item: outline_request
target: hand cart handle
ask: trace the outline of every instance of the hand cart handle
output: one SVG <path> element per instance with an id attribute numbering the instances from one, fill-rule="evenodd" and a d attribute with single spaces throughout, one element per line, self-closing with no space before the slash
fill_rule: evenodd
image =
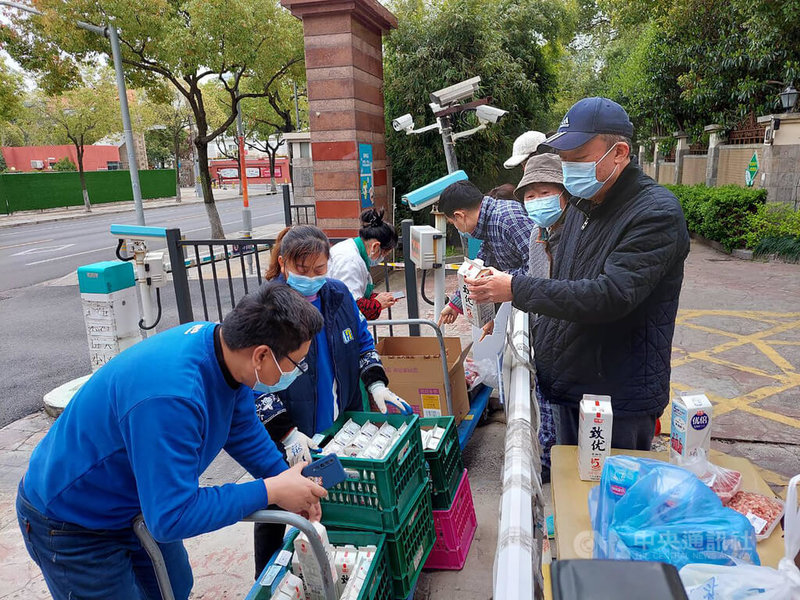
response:
<path id="1" fill-rule="evenodd" d="M 431 320 L 423 319 L 397 319 L 395 320 L 380 320 L 368 321 L 368 326 L 372 327 L 383 326 L 416 325 L 423 325 L 430 326 L 435 332 L 440 348 L 440 355 L 442 363 L 443 376 L 447 408 L 450 415 L 454 414 L 453 410 L 451 385 L 447 363 L 447 357 L 443 334 L 438 324 Z"/>
<path id="2" fill-rule="evenodd" d="M 272 510 L 259 510 L 241 520 L 252 522 L 285 524 L 296 528 L 306 535 L 309 540 L 312 551 L 320 565 L 323 579 L 323 592 L 326 600 L 336 600 L 333 581 L 329 569 L 324 568 L 328 562 L 327 555 L 319 535 L 308 520 L 298 515 L 284 511 Z M 165 562 L 159 547 L 147 528 L 142 515 L 138 515 L 133 521 L 133 528 L 143 547 L 152 561 L 161 595 L 163 600 L 175 600 Z"/>

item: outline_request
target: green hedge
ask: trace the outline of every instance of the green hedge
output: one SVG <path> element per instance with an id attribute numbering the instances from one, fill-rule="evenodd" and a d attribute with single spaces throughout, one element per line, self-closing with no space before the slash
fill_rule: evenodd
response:
<path id="1" fill-rule="evenodd" d="M 8 213 L 18 211 L 83 205 L 83 200 L 79 176 L 78 172 L 47 172 L 43 173 L 8 173 L 0 174 L 0 212 Z M 133 200 L 129 171 L 97 171 L 85 173 L 87 189 L 91 204 L 97 204 Z M 176 182 L 175 171 L 171 169 L 138 171 L 143 199 L 153 198 L 172 197 L 176 195 Z"/>
<path id="2" fill-rule="evenodd" d="M 711 240 L 719 242 L 728 251 L 746 246 L 751 232 L 751 219 L 765 206 L 767 194 L 766 190 L 750 189 L 732 185 L 710 188 L 701 184 L 693 186 L 677 185 L 666 185 L 677 197 L 683 208 L 689 230 Z"/>
<path id="3" fill-rule="evenodd" d="M 752 249 L 756 255 L 776 254 L 785 258 L 796 261 L 800 261 L 800 213 L 787 204 L 783 203 L 770 203 L 760 206 L 757 212 L 749 216 L 749 230 L 746 236 L 746 242 L 747 248 Z"/>

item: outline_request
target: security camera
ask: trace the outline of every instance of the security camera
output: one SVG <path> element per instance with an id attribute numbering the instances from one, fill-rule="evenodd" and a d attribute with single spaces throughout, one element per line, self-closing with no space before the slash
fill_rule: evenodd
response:
<path id="1" fill-rule="evenodd" d="M 408 205 L 411 210 L 417 211 L 436 203 L 443 190 L 453 183 L 463 180 L 467 180 L 469 178 L 463 170 L 459 170 L 427 184 L 402 196 L 401 200 L 404 204 Z"/>
<path id="2" fill-rule="evenodd" d="M 397 118 L 392 121 L 392 125 L 395 131 L 401 131 L 406 130 L 413 129 L 414 125 L 413 117 L 409 114 L 405 114 Z"/>
<path id="3" fill-rule="evenodd" d="M 444 107 L 472 96 L 477 92 L 481 80 L 480 75 L 434 92 L 430 94 L 431 101 Z"/>
<path id="4" fill-rule="evenodd" d="M 508 113 L 508 111 L 487 105 L 483 105 L 476 108 L 476 115 L 479 121 L 480 122 L 485 124 L 490 123 L 497 123 L 502 117 Z"/>

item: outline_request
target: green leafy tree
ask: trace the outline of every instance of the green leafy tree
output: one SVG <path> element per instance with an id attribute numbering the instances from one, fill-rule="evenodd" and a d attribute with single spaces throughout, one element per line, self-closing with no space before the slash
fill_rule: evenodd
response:
<path id="1" fill-rule="evenodd" d="M 21 111 L 22 107 L 21 99 L 22 95 L 22 81 L 18 74 L 11 70 L 0 57 L 0 123 L 8 121 L 15 117 Z"/>
<path id="2" fill-rule="evenodd" d="M 0 173 L 5 173 L 8 169 L 6 161 L 1 149 L 0 150 Z"/>
<path id="3" fill-rule="evenodd" d="M 85 181 L 83 160 L 86 146 L 93 144 L 112 133 L 118 132 L 121 128 L 118 107 L 118 99 L 116 89 L 110 81 L 102 78 L 87 85 L 65 91 L 61 95 L 48 98 L 41 105 L 41 110 L 45 119 L 51 123 L 55 134 L 62 137 L 61 143 L 71 143 L 76 149 L 78 169 L 86 211 L 91 211 L 91 204 Z"/>
<path id="4" fill-rule="evenodd" d="M 214 237 L 225 237 L 214 201 L 208 164 L 208 144 L 228 129 L 235 121 L 237 103 L 244 98 L 266 97 L 283 78 L 302 79 L 303 48 L 301 24 L 275 2 L 263 2 L 259 0 L 231 0 L 227 2 L 143 0 L 136 2 L 125 0 L 41 0 L 36 4 L 45 16 L 32 18 L 15 16 L 11 28 L 15 43 L 9 45 L 11 54 L 24 65 L 35 70 L 45 78 L 55 70 L 51 61 L 39 65 L 36 53 L 28 50 L 38 45 L 55 51 L 64 63 L 74 64 L 96 53 L 110 54 L 109 42 L 98 36 L 75 28 L 74 21 L 79 20 L 102 26 L 112 20 L 119 32 L 126 75 L 137 86 L 151 87 L 166 80 L 184 97 L 192 112 L 197 131 L 195 140 L 205 204 Z M 212 128 L 209 123 L 202 83 L 216 79 L 229 95 L 231 111 L 223 122 Z M 242 90 L 246 79 L 249 91 Z"/>
<path id="5" fill-rule="evenodd" d="M 53 170 L 59 172 L 72 172 L 77 171 L 77 167 L 73 161 L 68 157 L 63 157 L 56 162 L 52 167 Z"/>
<path id="6" fill-rule="evenodd" d="M 149 161 L 154 163 L 171 159 L 176 173 L 176 201 L 181 202 L 180 169 L 180 156 L 188 149 L 191 118 L 192 112 L 184 97 L 173 88 L 168 88 L 149 93 L 147 97 L 152 106 L 152 114 L 153 126 L 148 130 L 146 137 Z M 154 152 L 151 156 L 151 146 Z"/>
<path id="7" fill-rule="evenodd" d="M 572 7 L 559 0 L 522 1 L 444 0 L 429 2 L 409 0 L 390 4 L 396 14 L 402 15 L 397 29 L 389 34 L 384 43 L 384 87 L 387 124 L 387 149 L 393 165 L 393 181 L 400 191 L 409 191 L 447 173 L 441 139 L 436 131 L 410 136 L 392 131 L 390 120 L 410 111 L 419 126 L 434 121 L 428 107 L 430 92 L 477 75 L 483 79 L 478 97 L 492 96 L 494 105 L 510 111 L 508 115 L 495 125 L 456 146 L 459 164 L 480 187 L 487 189 L 520 175 L 502 170 L 502 162 L 510 154 L 512 140 L 526 130 L 546 128 L 557 87 L 556 67 L 565 43 L 572 38 L 575 15 Z M 455 118 L 455 131 L 478 125 L 472 113 Z"/>

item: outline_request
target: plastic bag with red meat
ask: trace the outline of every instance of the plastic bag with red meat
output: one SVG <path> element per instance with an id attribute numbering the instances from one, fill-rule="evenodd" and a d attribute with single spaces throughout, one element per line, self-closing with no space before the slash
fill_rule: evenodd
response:
<path id="1" fill-rule="evenodd" d="M 703 449 L 698 449 L 697 454 L 686 458 L 677 457 L 677 464 L 693 473 L 719 496 L 723 504 L 727 505 L 734 495 L 741 490 L 742 476 L 740 472 L 715 465 L 708 459 Z"/>

